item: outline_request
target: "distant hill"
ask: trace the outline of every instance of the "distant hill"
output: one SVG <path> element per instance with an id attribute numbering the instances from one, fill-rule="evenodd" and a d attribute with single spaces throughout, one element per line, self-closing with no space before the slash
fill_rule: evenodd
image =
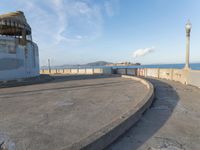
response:
<path id="1" fill-rule="evenodd" d="M 51 66 L 52 70 L 53 69 L 59 68 L 57 69 L 62 68 L 70 68 L 85 67 L 100 66 L 105 66 L 109 64 L 113 64 L 111 62 L 101 61 L 95 61 L 97 62 L 93 62 L 85 64 L 76 64 L 72 65 L 68 64 L 57 66 Z M 41 69 L 48 69 L 48 66 L 41 66 Z"/>
<path id="2" fill-rule="evenodd" d="M 85 64 L 84 66 L 104 66 L 109 64 L 113 64 L 111 62 L 101 61 L 95 61 L 97 62 L 93 62 Z"/>
<path id="3" fill-rule="evenodd" d="M 107 66 L 111 66 L 109 67 L 116 66 L 131 66 L 142 65 L 139 63 L 123 62 L 119 63 L 115 63 L 103 61 L 97 61 L 93 62 L 85 64 L 72 64 L 74 65 L 68 64 L 57 66 L 53 66 L 52 64 L 51 68 L 53 69 L 57 69 L 70 68 L 77 68 L 92 67 Z M 48 66 L 41 66 L 41 69 L 48 69 Z"/>

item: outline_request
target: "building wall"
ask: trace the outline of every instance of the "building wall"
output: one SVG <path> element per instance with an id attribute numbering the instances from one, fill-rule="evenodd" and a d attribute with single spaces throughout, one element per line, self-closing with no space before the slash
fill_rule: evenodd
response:
<path id="1" fill-rule="evenodd" d="M 29 42 L 24 46 L 18 44 L 16 39 L 15 38 L 7 37 L 0 37 L 0 80 L 13 80 L 18 79 L 31 77 L 38 76 L 39 74 L 39 57 L 38 48 L 36 44 L 31 42 Z"/>

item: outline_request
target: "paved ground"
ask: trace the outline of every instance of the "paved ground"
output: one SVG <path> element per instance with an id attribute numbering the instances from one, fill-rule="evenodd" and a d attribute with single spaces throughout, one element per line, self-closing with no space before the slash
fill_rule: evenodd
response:
<path id="1" fill-rule="evenodd" d="M 107 149 L 108 150 L 200 150 L 200 89 L 190 86 L 185 86 L 179 83 L 170 81 L 149 79 L 156 87 L 156 99 L 153 105 L 144 115 L 139 122 Z"/>
<path id="2" fill-rule="evenodd" d="M 144 97 L 147 92 L 147 90 L 145 86 L 139 82 L 128 79 L 123 79 L 118 77 L 88 76 L 81 76 L 79 77 L 56 77 L 55 81 L 50 83 L 0 89 L 0 145 L 3 140 L 8 146 L 9 144 L 11 150 L 14 150 L 14 146 L 18 150 L 60 150 L 73 143 L 78 141 L 82 138 L 86 137 L 95 131 L 106 125 L 111 121 L 120 116 L 125 112 L 132 108 Z"/>

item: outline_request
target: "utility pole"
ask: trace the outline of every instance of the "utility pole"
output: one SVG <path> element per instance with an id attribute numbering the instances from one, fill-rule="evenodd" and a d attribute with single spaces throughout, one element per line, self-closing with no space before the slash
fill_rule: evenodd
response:
<path id="1" fill-rule="evenodd" d="M 48 62 L 49 74 L 51 74 L 51 68 L 50 59 L 48 59 Z"/>

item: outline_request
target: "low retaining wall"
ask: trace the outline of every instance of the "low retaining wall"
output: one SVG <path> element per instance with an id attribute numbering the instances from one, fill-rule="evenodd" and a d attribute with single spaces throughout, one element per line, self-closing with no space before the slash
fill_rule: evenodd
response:
<path id="1" fill-rule="evenodd" d="M 110 67 L 106 67 L 104 68 L 81 68 L 65 69 L 50 69 L 52 70 L 44 69 L 40 70 L 40 74 L 62 74 L 64 75 L 71 74 L 69 75 L 74 74 L 82 74 L 80 75 L 87 74 L 89 75 L 94 74 L 112 74 L 112 68 Z"/>
<path id="2" fill-rule="evenodd" d="M 146 77 L 151 77 L 164 79 L 181 82 L 182 84 L 186 84 L 195 86 L 200 88 L 200 70 L 182 69 L 176 69 L 168 68 L 170 69 L 158 68 L 131 68 L 133 69 L 127 68 L 118 68 L 114 70 L 116 74 L 127 75 L 141 76 Z"/>
<path id="3" fill-rule="evenodd" d="M 187 84 L 195 86 L 200 88 L 200 70 L 182 69 L 174 69 L 168 68 L 170 69 L 158 68 L 119 68 L 113 69 L 110 67 L 106 67 L 104 68 L 98 68 L 72 69 L 52 69 L 49 73 L 49 70 L 41 70 L 40 73 L 43 74 L 110 74 L 114 73 L 115 74 L 126 75 L 141 76 L 148 77 L 152 77 L 164 79 L 181 82 L 183 84 Z"/>
<path id="4" fill-rule="evenodd" d="M 188 84 L 193 85 L 194 85 L 200 88 L 200 71 L 198 70 L 190 70 L 187 76 L 188 78 Z"/>
<path id="5" fill-rule="evenodd" d="M 137 71 L 139 76 L 150 77 L 152 77 L 164 79 L 175 81 L 181 82 L 183 84 L 194 85 L 192 86 L 200 87 L 200 72 L 199 70 L 183 69 L 170 69 L 152 68 L 147 68 L 143 69 L 138 69 Z"/>
<path id="6" fill-rule="evenodd" d="M 143 100 L 139 103 L 131 110 L 130 110 L 100 130 L 96 132 L 90 136 L 85 138 L 78 142 L 72 145 L 65 149 L 76 150 L 82 149 L 87 150 L 101 150 L 105 148 L 113 142 L 120 136 L 125 132 L 138 121 L 144 112 L 145 110 L 149 108 L 154 98 L 154 89 L 153 85 L 149 82 L 143 79 L 131 76 L 122 75 L 123 78 L 129 78 L 138 81 L 147 86 L 147 87 L 149 91 L 148 93 Z"/>
<path id="7" fill-rule="evenodd" d="M 174 69 L 170 68 L 166 69 L 162 68 L 118 68 L 114 69 L 114 71 L 115 74 L 126 75 L 143 76 L 144 77 L 151 77 L 164 79 L 181 82 L 182 84 L 186 84 L 195 86 L 200 88 L 200 70 L 182 69 Z"/>

